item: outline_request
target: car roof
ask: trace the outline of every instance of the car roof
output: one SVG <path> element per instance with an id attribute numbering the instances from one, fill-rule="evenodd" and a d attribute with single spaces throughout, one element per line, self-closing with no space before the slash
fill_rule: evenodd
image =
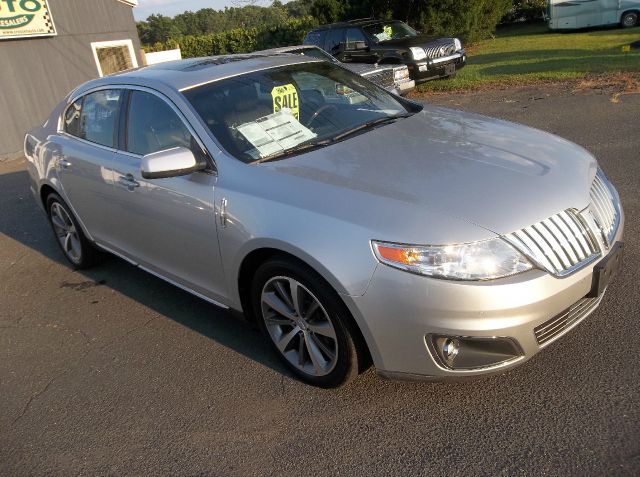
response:
<path id="1" fill-rule="evenodd" d="M 337 28 L 345 28 L 355 26 L 366 26 L 386 22 L 387 20 L 376 18 L 365 18 L 361 19 L 358 19 L 334 23 L 320 26 L 311 31 L 319 31 Z M 389 20 L 392 21 L 398 21 L 396 20 Z"/>
<path id="2" fill-rule="evenodd" d="M 163 86 L 179 91 L 225 78 L 267 69 L 295 64 L 323 61 L 314 58 L 296 55 L 265 53 L 214 56 L 172 61 L 134 69 L 90 81 L 77 88 L 72 94 L 73 96 L 93 88 L 108 85 L 132 85 L 154 87 Z"/>

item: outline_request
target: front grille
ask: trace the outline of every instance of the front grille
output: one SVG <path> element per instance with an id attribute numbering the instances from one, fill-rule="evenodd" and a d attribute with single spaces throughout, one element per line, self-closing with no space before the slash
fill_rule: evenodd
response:
<path id="1" fill-rule="evenodd" d="M 611 242 L 616 234 L 620 219 L 620 213 L 612 187 L 600 168 L 597 173 L 591 188 L 590 193 L 591 200 L 590 209 L 597 224 L 601 230 L 607 245 L 611 245 Z"/>
<path id="2" fill-rule="evenodd" d="M 433 46 L 425 47 L 424 49 L 428 58 L 435 59 L 444 57 L 452 55 L 456 52 L 456 48 L 454 43 L 450 43 L 446 44 L 441 44 Z"/>
<path id="3" fill-rule="evenodd" d="M 534 333 L 537 341 L 540 346 L 548 344 L 568 331 L 576 325 L 597 307 L 603 295 L 597 298 L 586 298 L 582 299 L 566 310 L 544 323 L 534 329 Z"/>
<path id="4" fill-rule="evenodd" d="M 395 85 L 394 74 L 394 70 L 391 68 L 384 70 L 367 75 L 366 78 L 378 85 L 384 88 L 391 88 Z"/>
<path id="5" fill-rule="evenodd" d="M 600 248 L 593 233 L 585 220 L 576 209 L 568 209 L 538 223 L 505 236 L 509 242 L 544 269 L 557 276 L 565 276 L 591 262 L 600 255 Z"/>

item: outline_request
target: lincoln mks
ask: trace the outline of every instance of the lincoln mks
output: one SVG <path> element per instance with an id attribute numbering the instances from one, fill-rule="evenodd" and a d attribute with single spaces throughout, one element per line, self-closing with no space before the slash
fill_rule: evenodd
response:
<path id="1" fill-rule="evenodd" d="M 506 371 L 521 364 L 569 331 L 596 309 L 622 261 L 624 216 L 617 193 L 591 153 L 559 137 L 508 122 L 413 102 L 394 95 L 342 67 L 301 55 L 259 55 L 200 58 L 156 65 L 91 81 L 70 92 L 45 122 L 24 137 L 33 194 L 46 213 L 60 248 L 72 266 L 80 269 L 96 264 L 107 251 L 220 307 L 241 311 L 262 329 L 269 344 L 296 376 L 312 385 L 338 387 L 372 365 L 385 377 L 411 379 L 454 379 Z"/>

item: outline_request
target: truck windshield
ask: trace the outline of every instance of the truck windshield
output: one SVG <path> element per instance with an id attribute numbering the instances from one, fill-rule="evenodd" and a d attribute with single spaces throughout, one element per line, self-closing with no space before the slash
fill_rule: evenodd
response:
<path id="1" fill-rule="evenodd" d="M 401 101 L 365 79 L 342 68 L 326 62 L 310 62 L 249 73 L 217 81 L 183 91 L 184 95 L 225 150 L 243 162 L 262 162 L 266 159 L 281 158 L 299 151 L 345 138 L 355 132 L 386 123 L 413 113 Z"/>
<path id="2" fill-rule="evenodd" d="M 417 32 L 405 23 L 398 21 L 390 21 L 388 22 L 381 22 L 366 26 L 362 29 L 367 33 L 377 42 L 381 42 L 417 36 Z"/>

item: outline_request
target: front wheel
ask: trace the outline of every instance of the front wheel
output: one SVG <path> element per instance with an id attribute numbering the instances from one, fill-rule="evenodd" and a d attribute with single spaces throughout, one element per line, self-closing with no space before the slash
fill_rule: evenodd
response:
<path id="1" fill-rule="evenodd" d="M 623 15 L 621 22 L 623 27 L 627 28 L 631 28 L 637 26 L 638 24 L 639 16 L 637 12 L 628 12 Z"/>
<path id="2" fill-rule="evenodd" d="M 259 324 L 283 362 L 302 380 L 313 385 L 326 388 L 338 387 L 347 383 L 358 374 L 359 364 L 365 362 L 363 350 L 356 342 L 356 332 L 346 309 L 335 292 L 314 272 L 295 262 L 283 259 L 268 262 L 259 267 L 253 279 L 252 302 Z"/>

